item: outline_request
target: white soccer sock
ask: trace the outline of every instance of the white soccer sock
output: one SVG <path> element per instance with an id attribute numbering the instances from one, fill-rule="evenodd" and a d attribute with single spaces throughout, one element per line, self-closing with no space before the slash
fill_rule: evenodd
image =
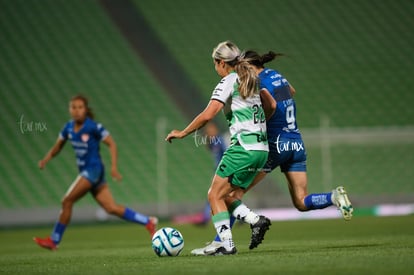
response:
<path id="1" fill-rule="evenodd" d="M 238 207 L 234 209 L 233 213 L 232 213 L 234 217 L 235 217 L 250 224 L 256 224 L 260 217 L 255 213 L 249 209 L 246 205 L 242 203 Z"/>
<path id="2" fill-rule="evenodd" d="M 216 221 L 214 222 L 214 226 L 222 242 L 222 246 L 227 250 L 229 251 L 230 250 L 234 247 L 234 243 L 232 239 L 232 234 L 230 226 L 230 222 L 229 218 L 224 220 Z"/>

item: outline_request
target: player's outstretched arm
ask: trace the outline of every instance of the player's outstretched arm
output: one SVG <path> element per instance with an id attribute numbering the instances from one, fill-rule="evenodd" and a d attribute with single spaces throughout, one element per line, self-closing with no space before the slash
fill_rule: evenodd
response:
<path id="1" fill-rule="evenodd" d="M 215 117 L 218 112 L 223 108 L 224 104 L 221 102 L 217 100 L 210 100 L 210 101 L 206 108 L 196 117 L 194 119 L 184 130 L 173 130 L 169 133 L 165 139 L 167 141 L 171 143 L 173 138 L 179 138 L 179 139 L 183 138 L 197 130 L 201 128 L 208 122 Z"/>
<path id="2" fill-rule="evenodd" d="M 109 147 L 109 149 L 111 157 L 111 175 L 114 180 L 119 181 L 123 178 L 122 177 L 118 170 L 117 165 L 118 152 L 117 151 L 117 146 L 113 138 L 109 135 L 102 141 Z"/>
<path id="3" fill-rule="evenodd" d="M 52 147 L 44 157 L 44 158 L 39 161 L 38 164 L 39 168 L 42 169 L 46 166 L 47 162 L 48 162 L 59 153 L 65 144 L 66 140 L 63 139 L 59 137 L 55 143 Z"/>

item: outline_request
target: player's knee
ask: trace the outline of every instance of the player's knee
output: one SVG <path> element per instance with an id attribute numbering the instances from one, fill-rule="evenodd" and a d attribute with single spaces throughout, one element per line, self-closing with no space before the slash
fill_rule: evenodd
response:
<path id="1" fill-rule="evenodd" d="M 219 197 L 218 196 L 217 192 L 214 192 L 214 191 L 210 189 L 208 192 L 208 200 L 210 203 L 218 200 Z"/>
<path id="2" fill-rule="evenodd" d="M 235 199 L 241 200 L 243 197 L 246 191 L 247 190 L 243 189 L 239 188 L 241 189 L 237 189 L 232 193 L 234 194 L 232 194 Z"/>
<path id="3" fill-rule="evenodd" d="M 73 199 L 69 198 L 71 197 L 65 196 L 62 200 L 61 202 L 62 208 L 70 208 L 72 207 L 74 203 Z"/>
<path id="4" fill-rule="evenodd" d="M 212 194 L 211 188 L 208 192 L 207 197 L 208 200 L 211 204 L 212 199 L 214 198 L 214 194 Z"/>

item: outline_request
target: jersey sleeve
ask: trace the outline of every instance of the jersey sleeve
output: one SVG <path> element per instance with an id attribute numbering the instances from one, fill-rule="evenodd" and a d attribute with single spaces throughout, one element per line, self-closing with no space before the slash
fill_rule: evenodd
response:
<path id="1" fill-rule="evenodd" d="M 235 81 L 234 78 L 226 77 L 225 77 L 218 83 L 213 92 L 211 99 L 213 100 L 217 100 L 225 104 L 232 95 L 234 88 Z"/>
<path id="2" fill-rule="evenodd" d="M 259 88 L 262 93 L 263 90 L 267 90 L 273 98 L 274 96 L 275 98 L 275 88 L 272 84 L 268 79 L 260 79 L 260 81 Z"/>
<path id="3" fill-rule="evenodd" d="M 95 130 L 95 134 L 98 140 L 103 140 L 108 136 L 110 135 L 109 131 L 106 130 L 101 123 L 97 123 L 96 126 Z"/>
<path id="4" fill-rule="evenodd" d="M 265 84 L 267 84 L 265 79 L 263 77 L 261 80 L 260 78 L 259 84 L 259 88 L 260 90 L 267 89 L 267 85 Z"/>
<path id="5" fill-rule="evenodd" d="M 68 138 L 68 134 L 69 130 L 68 132 L 69 123 L 67 123 L 60 132 L 58 138 L 66 141 Z"/>

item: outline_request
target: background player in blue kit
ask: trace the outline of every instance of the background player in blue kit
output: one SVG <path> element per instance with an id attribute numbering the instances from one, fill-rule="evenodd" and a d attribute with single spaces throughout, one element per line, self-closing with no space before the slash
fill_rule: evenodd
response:
<path id="1" fill-rule="evenodd" d="M 293 96 L 296 92 L 295 90 L 289 83 L 278 71 L 264 67 L 264 64 L 274 60 L 277 56 L 283 55 L 270 52 L 261 56 L 254 51 L 247 51 L 244 55 L 245 60 L 256 67 L 256 71 L 259 77 L 261 94 L 271 95 L 275 101 L 270 104 L 276 104 L 276 111 L 272 114 L 266 114 L 267 123 L 267 133 L 269 145 L 269 152 L 268 159 L 262 170 L 257 175 L 250 186 L 246 189 L 235 190 L 232 194 L 226 201 L 227 206 L 235 203 L 234 202 L 241 199 L 245 193 L 261 181 L 265 176 L 279 166 L 287 179 L 290 193 L 294 206 L 300 211 L 306 211 L 325 208 L 332 205 L 336 205 L 341 212 L 345 220 L 350 220 L 352 216 L 353 208 L 344 188 L 340 186 L 328 193 L 308 194 L 307 187 L 306 158 L 306 150 L 296 120 L 296 106 Z M 215 240 L 207 245 L 206 247 L 194 249 L 191 253 L 194 255 L 206 255 L 213 250 L 220 246 L 220 239 L 216 236 Z M 265 107 L 267 101 L 263 101 L 263 109 L 273 109 Z M 234 218 L 231 218 L 231 226 L 234 222 Z"/>
<path id="2" fill-rule="evenodd" d="M 121 180 L 122 177 L 117 168 L 117 149 L 116 144 L 107 130 L 100 124 L 93 120 L 93 114 L 88 105 L 88 100 L 84 97 L 79 95 L 72 98 L 70 102 L 69 109 L 72 120 L 68 122 L 60 133 L 56 142 L 43 159 L 39 161 L 39 168 L 43 169 L 48 162 L 59 153 L 67 141 L 70 141 L 75 152 L 77 164 L 79 169 L 79 174 L 68 190 L 63 198 L 61 211 L 51 235 L 44 239 L 35 237 L 34 240 L 40 246 L 47 249 L 56 250 L 66 228 L 70 221 L 74 203 L 87 193 L 90 192 L 98 203 L 109 213 L 115 215 L 128 221 L 138 223 L 144 225 L 151 235 L 155 233 L 158 220 L 154 217 L 150 217 L 136 212 L 129 208 L 116 204 L 105 179 L 105 173 L 104 166 L 99 153 L 99 144 L 102 140 L 109 147 L 111 158 L 111 176 L 116 180 Z"/>

